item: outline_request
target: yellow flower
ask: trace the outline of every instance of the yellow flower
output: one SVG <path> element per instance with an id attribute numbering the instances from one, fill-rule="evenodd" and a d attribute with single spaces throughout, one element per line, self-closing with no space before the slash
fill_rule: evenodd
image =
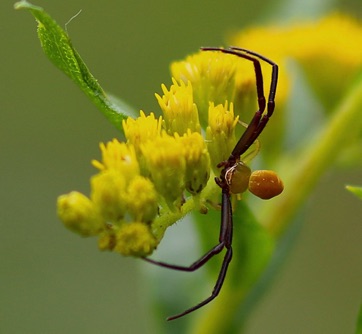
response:
<path id="1" fill-rule="evenodd" d="M 201 134 L 196 132 L 189 131 L 181 137 L 176 135 L 176 140 L 180 142 L 182 149 L 182 153 L 181 153 L 184 157 L 186 162 L 185 179 L 185 186 L 188 191 L 192 194 L 197 194 L 201 192 L 205 187 L 209 179 L 210 173 L 210 157 L 204 140 Z"/>
<path id="2" fill-rule="evenodd" d="M 236 125 L 238 122 L 238 116 L 234 117 L 234 112 L 233 103 L 230 103 L 230 108 L 227 102 L 223 105 L 220 104 L 215 106 L 214 103 L 210 103 L 208 116 L 209 116 L 208 124 L 209 124 L 206 130 L 206 134 L 207 144 L 211 159 L 212 167 L 217 176 L 218 171 L 216 167 L 219 163 L 227 159 L 236 143 L 234 130 Z"/>
<path id="3" fill-rule="evenodd" d="M 92 162 L 93 165 L 101 171 L 112 170 L 124 175 L 128 181 L 133 177 L 139 174 L 139 167 L 134 147 L 125 143 L 120 143 L 116 138 L 106 144 L 102 143 L 101 142 L 100 147 L 102 154 L 102 162 L 94 160 Z"/>
<path id="4" fill-rule="evenodd" d="M 207 113 L 210 101 L 216 104 L 224 104 L 226 100 L 232 101 L 234 92 L 234 80 L 238 59 L 235 57 L 228 57 L 218 52 L 201 52 L 187 57 L 182 61 L 172 63 L 171 68 L 172 76 L 178 81 L 191 82 L 194 93 L 194 99 L 204 124 L 207 122 Z"/>
<path id="5" fill-rule="evenodd" d="M 173 210 L 181 206 L 182 196 L 185 189 L 185 183 L 184 179 L 186 164 L 185 158 L 181 153 L 183 149 L 182 144 L 173 137 L 163 133 L 162 135 L 141 145 L 141 150 L 144 157 L 147 168 L 158 192 L 164 197 L 169 208 Z"/>
<path id="6" fill-rule="evenodd" d="M 155 95 L 162 110 L 166 124 L 165 125 L 168 134 L 172 135 L 175 133 L 182 135 L 188 131 L 199 132 L 201 131 L 198 115 L 198 110 L 196 105 L 193 100 L 193 89 L 189 80 L 186 85 L 182 80 L 179 85 L 176 80 L 172 79 L 173 84 L 168 91 L 165 85 L 161 86 L 164 94 L 162 97 L 156 93 Z"/>
<path id="7" fill-rule="evenodd" d="M 140 154 L 140 145 L 148 141 L 148 140 L 152 140 L 161 134 L 162 116 L 156 119 L 154 114 L 152 113 L 146 116 L 144 112 L 140 110 L 140 117 L 134 119 L 130 117 L 123 121 L 122 125 L 123 125 L 124 132 L 128 142 L 132 144 L 135 148 L 137 154 Z"/>

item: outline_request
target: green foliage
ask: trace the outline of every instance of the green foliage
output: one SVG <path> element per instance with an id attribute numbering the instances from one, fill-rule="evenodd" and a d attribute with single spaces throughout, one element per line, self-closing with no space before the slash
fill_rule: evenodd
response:
<path id="1" fill-rule="evenodd" d="M 359 311 L 359 313 L 357 321 L 356 334 L 362 334 L 362 304 Z"/>
<path id="2" fill-rule="evenodd" d="M 90 72 L 82 59 L 78 53 L 74 48 L 68 35 L 41 7 L 35 6 L 24 0 L 19 2 L 14 5 L 15 9 L 28 9 L 38 22 L 38 36 L 43 50 L 52 63 L 57 67 L 78 85 L 78 86 L 91 100 L 107 118 L 108 120 L 120 130 L 122 130 L 122 120 L 128 116 L 133 114 L 133 111 L 124 103 L 112 98 L 112 96 L 106 94 L 98 82 Z"/>
<path id="3" fill-rule="evenodd" d="M 362 187 L 352 186 L 348 185 L 347 187 L 346 185 L 346 189 L 361 199 L 362 199 Z"/>

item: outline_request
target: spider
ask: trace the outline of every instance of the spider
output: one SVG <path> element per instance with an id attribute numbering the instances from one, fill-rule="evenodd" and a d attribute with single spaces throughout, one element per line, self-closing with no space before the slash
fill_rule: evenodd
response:
<path id="1" fill-rule="evenodd" d="M 179 318 L 196 310 L 207 304 L 217 297 L 221 289 L 226 276 L 227 270 L 232 258 L 233 214 L 232 216 L 231 193 L 242 193 L 247 189 L 250 175 L 250 169 L 240 160 L 240 156 L 252 145 L 261 133 L 272 115 L 275 107 L 275 98 L 278 76 L 278 68 L 277 64 L 265 57 L 255 52 L 245 49 L 237 47 L 230 47 L 226 49 L 215 47 L 202 47 L 201 51 L 217 51 L 237 56 L 253 62 L 256 80 L 256 87 L 258 103 L 258 109 L 254 115 L 246 129 L 232 151 L 228 159 L 219 163 L 217 167 L 221 169 L 220 176 L 215 178 L 216 184 L 220 187 L 222 192 L 221 209 L 221 220 L 219 238 L 219 242 L 199 259 L 189 266 L 180 266 L 157 261 L 149 258 L 142 258 L 148 262 L 163 267 L 181 271 L 191 272 L 200 268 L 214 256 L 220 253 L 224 248 L 226 250 L 219 274 L 216 283 L 210 296 L 194 306 L 178 314 L 168 317 L 167 320 L 173 320 Z M 274 181 L 268 182 L 269 177 L 273 178 L 277 175 L 268 176 L 268 171 L 257 171 L 262 173 L 259 184 L 266 181 L 266 186 L 262 187 L 267 194 L 262 194 L 259 197 L 266 199 L 276 196 L 284 189 L 281 188 L 273 189 Z M 267 102 L 264 95 L 263 78 L 260 60 L 270 64 L 272 68 L 271 81 Z"/>

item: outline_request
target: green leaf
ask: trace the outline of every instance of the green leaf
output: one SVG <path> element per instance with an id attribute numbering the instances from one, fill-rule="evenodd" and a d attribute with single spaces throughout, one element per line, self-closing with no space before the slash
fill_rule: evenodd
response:
<path id="1" fill-rule="evenodd" d="M 76 83 L 81 89 L 101 111 L 113 125 L 122 131 L 122 120 L 131 115 L 134 115 L 134 111 L 125 104 L 117 102 L 115 98 L 107 96 L 105 92 L 94 77 L 90 72 L 78 53 L 73 47 L 70 39 L 66 32 L 40 7 L 31 4 L 24 0 L 14 4 L 14 9 L 26 9 L 30 11 L 38 23 L 38 36 L 40 40 L 42 48 L 47 56 L 53 63 L 57 67 Z"/>
<path id="2" fill-rule="evenodd" d="M 362 334 L 362 306 L 361 304 L 358 317 L 357 321 L 356 334 Z"/>
<path id="3" fill-rule="evenodd" d="M 349 191 L 361 199 L 362 199 L 362 187 L 352 186 L 348 185 L 347 184 L 346 189 Z"/>

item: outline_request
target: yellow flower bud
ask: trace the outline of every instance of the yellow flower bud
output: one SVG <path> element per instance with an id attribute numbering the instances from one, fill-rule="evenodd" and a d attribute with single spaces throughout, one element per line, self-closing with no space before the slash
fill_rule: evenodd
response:
<path id="1" fill-rule="evenodd" d="M 149 141 L 141 146 L 142 153 L 145 159 L 146 165 L 156 189 L 164 198 L 169 208 L 173 210 L 179 208 L 183 199 L 182 196 L 185 189 L 185 183 L 184 178 L 185 174 L 186 162 L 184 157 L 181 153 L 183 150 L 182 144 L 173 137 L 169 136 L 165 133 L 161 137 L 156 137 L 153 141 Z"/>
<path id="2" fill-rule="evenodd" d="M 153 184 L 150 180 L 146 178 L 141 176 L 136 176 L 130 183 L 127 190 L 127 195 L 125 199 L 126 200 L 127 210 L 135 221 L 149 223 L 156 217 L 158 210 L 158 195 Z"/>
<path id="3" fill-rule="evenodd" d="M 180 137 L 176 136 L 176 138 L 182 145 L 183 150 L 182 153 L 184 156 L 186 161 L 185 182 L 186 189 L 192 194 L 196 194 L 200 193 L 207 183 L 209 179 L 210 173 L 210 159 L 205 142 L 203 138 L 200 133 L 188 131 L 184 136 Z"/>
<path id="4" fill-rule="evenodd" d="M 126 194 L 126 180 L 124 175 L 112 170 L 107 170 L 92 177 L 91 182 L 91 198 L 102 215 L 107 221 L 118 221 L 123 218 L 126 212 L 126 204 L 125 200 Z"/>
<path id="5" fill-rule="evenodd" d="M 213 103 L 210 103 L 209 112 L 209 124 L 206 130 L 206 137 L 212 165 L 214 169 L 215 174 L 218 174 L 216 167 L 220 162 L 227 159 L 236 143 L 234 131 L 236 125 L 238 121 L 238 117 L 234 117 L 233 103 L 230 103 L 230 108 L 229 110 L 227 101 L 224 105 L 219 104 L 215 106 Z"/>
<path id="6" fill-rule="evenodd" d="M 140 257 L 150 255 L 157 246 L 157 242 L 155 238 L 152 234 L 149 227 L 145 224 L 138 222 L 134 222 L 132 223 L 127 223 L 122 225 L 116 234 L 116 244 L 114 250 L 126 256 L 133 256 Z"/>
<path id="7" fill-rule="evenodd" d="M 74 191 L 68 194 L 59 196 L 57 203 L 57 213 L 59 217 L 67 228 L 83 236 L 89 236 L 98 234 L 104 227 L 103 221 L 98 213 L 95 206 L 89 198 L 82 194 Z"/>

